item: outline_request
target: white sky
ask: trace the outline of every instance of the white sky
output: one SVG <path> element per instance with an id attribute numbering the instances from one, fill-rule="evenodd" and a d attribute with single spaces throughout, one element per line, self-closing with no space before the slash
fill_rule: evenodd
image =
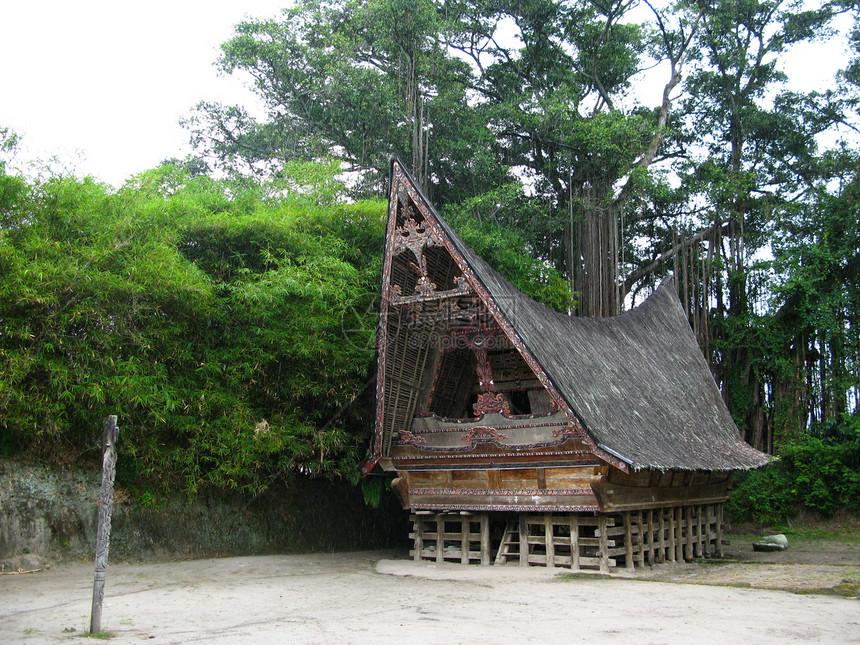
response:
<path id="1" fill-rule="evenodd" d="M 221 44 L 231 37 L 234 25 L 247 17 L 274 18 L 289 0 L 148 0 L 140 3 L 127 0 L 0 0 L 0 126 L 9 127 L 23 136 L 23 148 L 14 163 L 57 156 L 83 175 L 89 174 L 116 186 L 133 174 L 155 167 L 165 158 L 184 156 L 188 134 L 177 123 L 197 102 L 204 99 L 247 104 L 254 98 L 237 78 L 219 77 L 213 65 Z"/>
<path id="2" fill-rule="evenodd" d="M 186 156 L 188 134 L 177 123 L 201 99 L 254 106 L 255 99 L 238 78 L 219 77 L 213 65 L 221 44 L 231 37 L 234 25 L 247 17 L 274 18 L 290 0 L 150 0 L 144 3 L 127 0 L 0 0 L 0 126 L 10 127 L 23 136 L 23 148 L 15 163 L 57 156 L 80 175 L 92 175 L 117 187 L 133 174 L 155 167 L 164 158 Z M 848 60 L 842 44 L 832 43 L 825 51 L 820 44 L 808 45 L 784 62 L 797 89 L 823 89 L 832 83 L 833 73 Z M 638 99 L 645 104 L 658 105 L 664 79 L 660 74 L 653 83 L 642 84 Z"/>

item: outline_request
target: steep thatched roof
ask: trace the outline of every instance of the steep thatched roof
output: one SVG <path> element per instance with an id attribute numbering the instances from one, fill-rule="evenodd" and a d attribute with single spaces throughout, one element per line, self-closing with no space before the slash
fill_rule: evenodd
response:
<path id="1" fill-rule="evenodd" d="M 732 470 L 756 468 L 768 462 L 768 456 L 745 444 L 724 403 L 685 316 L 672 282 L 665 283 L 643 304 L 614 318 L 574 318 L 551 310 L 523 295 L 467 246 L 442 218 L 434 214 L 470 267 L 561 395 L 600 447 L 629 464 L 632 469 Z"/>

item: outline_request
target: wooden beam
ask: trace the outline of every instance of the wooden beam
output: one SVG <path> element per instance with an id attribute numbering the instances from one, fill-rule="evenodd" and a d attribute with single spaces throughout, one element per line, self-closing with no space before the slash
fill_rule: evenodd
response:
<path id="1" fill-rule="evenodd" d="M 604 479 L 592 483 L 591 486 L 604 512 L 631 510 L 644 510 L 658 508 L 666 508 L 680 505 L 685 506 L 693 504 L 722 503 L 728 498 L 728 492 L 727 483 L 723 483 L 674 488 L 652 488 L 645 486 L 627 486 L 611 483 Z"/>

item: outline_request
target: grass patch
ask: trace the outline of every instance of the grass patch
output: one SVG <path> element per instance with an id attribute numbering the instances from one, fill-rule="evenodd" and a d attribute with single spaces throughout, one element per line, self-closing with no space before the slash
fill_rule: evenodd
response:
<path id="1" fill-rule="evenodd" d="M 800 540 L 809 540 L 824 539 L 845 542 L 860 543 L 860 534 L 855 530 L 844 528 L 837 529 L 817 528 L 785 528 L 778 531 L 789 537 Z"/>
<path id="2" fill-rule="evenodd" d="M 112 632 L 103 630 L 96 632 L 83 632 L 78 635 L 79 638 L 90 638 L 104 640 L 115 638 L 117 636 Z"/>

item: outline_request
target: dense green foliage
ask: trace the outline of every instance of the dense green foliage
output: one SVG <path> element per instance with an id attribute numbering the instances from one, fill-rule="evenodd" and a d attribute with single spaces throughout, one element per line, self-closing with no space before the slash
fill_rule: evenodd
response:
<path id="1" fill-rule="evenodd" d="M 736 487 L 727 508 L 735 521 L 752 521 L 761 525 L 782 525 L 802 509 L 828 517 L 842 508 L 855 512 L 860 511 L 860 426 L 856 417 L 846 419 L 843 423 L 818 424 L 808 434 L 781 447 L 779 460 L 760 470 L 736 476 Z"/>
<path id="2" fill-rule="evenodd" d="M 264 202 L 254 193 L 228 195 L 226 187 L 202 176 L 192 180 L 168 166 L 140 176 L 116 193 L 90 180 L 59 178 L 34 186 L 14 204 L 5 204 L 0 259 L 4 278 L 0 284 L 0 366 L 5 444 L 54 458 L 95 450 L 100 420 L 108 414 L 118 414 L 126 453 L 142 475 L 178 475 L 189 493 L 205 483 L 223 487 L 257 486 L 274 472 L 341 472 L 352 469 L 365 444 L 366 430 L 347 417 L 325 427 L 326 420 L 358 394 L 371 365 L 363 345 L 343 342 L 342 327 L 373 329 L 363 321 L 352 322 L 353 304 L 376 287 L 384 206 L 373 202 L 324 209 L 298 207 L 288 202 Z"/>
<path id="3" fill-rule="evenodd" d="M 313 476 L 353 476 L 367 448 L 371 431 L 376 297 L 379 288 L 385 209 L 381 200 L 335 205 L 326 165 L 303 164 L 296 176 L 254 189 L 242 189 L 166 165 L 136 177 L 116 191 L 93 181 L 62 177 L 32 183 L 5 175 L 0 236 L 0 425 L 2 451 L 59 461 L 97 456 L 101 422 L 109 413 L 120 417 L 124 474 L 181 486 L 191 495 L 203 487 L 260 489 L 274 478 L 299 472 Z M 492 260 L 527 290 L 557 306 L 564 306 L 563 280 L 512 248 L 518 242 L 509 235 Z M 495 237 L 477 226 L 463 233 L 480 244 Z M 306 187 L 280 197 L 287 185 Z"/>

